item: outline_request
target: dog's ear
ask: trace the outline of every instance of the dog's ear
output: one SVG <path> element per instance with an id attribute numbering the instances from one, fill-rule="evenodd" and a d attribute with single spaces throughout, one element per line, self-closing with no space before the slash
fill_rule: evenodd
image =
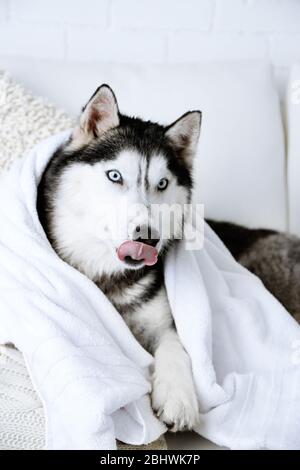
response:
<path id="1" fill-rule="evenodd" d="M 108 85 L 104 84 L 97 89 L 83 109 L 80 117 L 79 124 L 73 135 L 73 139 L 80 138 L 86 141 L 99 137 L 109 130 L 119 125 L 119 111 L 116 98 L 111 88 Z"/>
<path id="2" fill-rule="evenodd" d="M 166 128 L 165 134 L 175 149 L 185 159 L 187 163 L 191 164 L 194 155 L 196 151 L 199 137 L 200 134 L 201 120 L 202 115 L 200 111 L 191 111 L 186 113 Z"/>

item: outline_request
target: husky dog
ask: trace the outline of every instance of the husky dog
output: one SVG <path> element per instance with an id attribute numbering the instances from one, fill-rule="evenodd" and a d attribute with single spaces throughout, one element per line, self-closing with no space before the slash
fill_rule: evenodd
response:
<path id="1" fill-rule="evenodd" d="M 266 229 L 250 229 L 233 223 L 208 220 L 208 223 L 221 239 L 237 261 L 260 278 L 266 287 L 285 307 L 300 324 L 300 240 L 297 236 Z"/>
<path id="2" fill-rule="evenodd" d="M 38 211 L 41 222 L 52 245 L 61 258 L 90 278 L 110 300 L 142 346 L 155 356 L 152 374 L 152 405 L 160 419 L 174 431 L 192 429 L 198 422 L 199 411 L 189 358 L 180 341 L 172 317 L 164 285 L 163 267 L 164 255 L 182 228 L 183 219 L 178 216 L 174 221 L 172 232 L 166 238 L 164 219 L 160 224 L 149 215 L 149 208 L 153 205 L 178 205 L 182 207 L 190 202 L 192 187 L 192 164 L 199 137 L 201 118 L 200 111 L 189 111 L 168 127 L 120 114 L 114 92 L 106 85 L 102 85 L 96 91 L 82 111 L 78 125 L 69 140 L 54 153 L 42 177 L 38 190 Z M 125 203 L 135 208 L 128 218 L 119 216 Z M 116 218 L 118 227 L 116 236 Z"/>

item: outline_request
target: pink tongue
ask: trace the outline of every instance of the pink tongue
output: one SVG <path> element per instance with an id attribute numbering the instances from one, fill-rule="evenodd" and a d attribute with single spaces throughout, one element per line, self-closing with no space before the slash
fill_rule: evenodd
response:
<path id="1" fill-rule="evenodd" d="M 158 253 L 157 249 L 149 245 L 140 242 L 132 241 L 124 241 L 120 246 L 117 251 L 117 255 L 121 261 L 124 261 L 127 256 L 135 260 L 143 260 L 144 264 L 149 266 L 154 265 L 157 261 Z"/>

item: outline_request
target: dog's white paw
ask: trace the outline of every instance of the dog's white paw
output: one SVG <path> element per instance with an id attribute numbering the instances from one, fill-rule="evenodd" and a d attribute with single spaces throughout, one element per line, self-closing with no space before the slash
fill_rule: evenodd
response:
<path id="1" fill-rule="evenodd" d="M 157 377 L 153 377 L 153 388 L 151 397 L 152 401 L 152 406 L 158 417 L 172 432 L 191 430 L 199 423 L 199 412 L 197 399 L 193 384 L 185 384 L 181 381 L 176 380 L 175 383 L 166 379 L 160 379 Z"/>

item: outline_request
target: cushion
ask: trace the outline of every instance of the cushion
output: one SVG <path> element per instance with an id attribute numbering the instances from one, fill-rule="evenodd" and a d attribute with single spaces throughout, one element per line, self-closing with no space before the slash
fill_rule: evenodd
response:
<path id="1" fill-rule="evenodd" d="M 291 69 L 288 87 L 287 100 L 287 121 L 288 163 L 288 170 L 287 174 L 288 180 L 288 192 L 289 214 L 289 231 L 300 236 L 300 186 L 299 182 L 300 170 L 300 64 L 295 64 Z"/>
<path id="2" fill-rule="evenodd" d="M 13 160 L 21 156 L 41 140 L 60 131 L 70 128 L 73 124 L 73 120 L 64 112 L 56 108 L 44 99 L 36 97 L 28 91 L 20 84 L 16 83 L 6 72 L 0 72 L 0 170 L 8 168 Z"/>
<path id="3" fill-rule="evenodd" d="M 49 98 L 74 116 L 100 83 L 107 82 L 113 87 L 117 95 L 121 111 L 168 123 L 189 109 L 202 109 L 203 121 L 196 175 L 197 184 L 196 201 L 205 203 L 205 216 L 234 221 L 253 226 L 261 226 L 280 229 L 286 229 L 286 199 L 284 138 L 278 97 L 269 65 L 258 62 L 237 62 L 160 65 L 124 65 L 93 63 L 61 63 L 33 60 L 0 59 L 0 67 L 4 66 L 39 94 Z"/>

